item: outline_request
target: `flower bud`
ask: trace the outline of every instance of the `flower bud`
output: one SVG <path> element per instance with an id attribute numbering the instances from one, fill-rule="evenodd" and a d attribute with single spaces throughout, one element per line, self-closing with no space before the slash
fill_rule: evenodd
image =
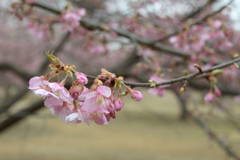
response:
<path id="1" fill-rule="evenodd" d="M 124 92 L 123 93 L 122 91 L 121 96 L 125 96 L 130 92 L 126 91 Z"/>
<path id="2" fill-rule="evenodd" d="M 70 89 L 70 94 L 74 100 L 77 100 L 79 96 L 79 94 L 80 96 L 84 88 L 84 85 L 79 83 L 77 82 L 79 81 L 75 81 Z"/>
<path id="3" fill-rule="evenodd" d="M 109 103 L 108 109 L 110 113 L 113 113 L 115 110 L 114 105 L 110 100 Z"/>
<path id="4" fill-rule="evenodd" d="M 183 93 L 186 89 L 187 88 L 181 87 L 180 89 L 180 93 Z"/>
<path id="5" fill-rule="evenodd" d="M 115 101 L 114 106 L 116 111 L 120 111 L 122 108 L 124 104 L 121 99 L 121 96 L 118 96 L 117 100 Z"/>
<path id="6" fill-rule="evenodd" d="M 211 91 L 209 92 L 205 95 L 204 100 L 205 102 L 209 103 L 213 102 L 214 98 L 213 93 Z"/>
<path id="7" fill-rule="evenodd" d="M 131 98 L 137 101 L 141 101 L 143 98 L 143 96 L 141 92 L 135 90 L 129 89 L 128 88 L 130 95 L 131 93 Z"/>
<path id="8" fill-rule="evenodd" d="M 76 78 L 77 76 L 77 81 L 81 84 L 87 84 L 88 82 L 88 80 L 85 74 L 81 73 L 75 72 Z"/>
<path id="9" fill-rule="evenodd" d="M 150 88 L 155 88 L 156 87 L 155 83 L 152 83 L 150 86 Z"/>
<path id="10" fill-rule="evenodd" d="M 221 97 L 221 92 L 216 85 L 214 88 L 214 92 L 217 97 Z"/>
<path id="11" fill-rule="evenodd" d="M 234 66 L 237 68 L 239 68 L 239 65 L 236 63 L 234 63 Z"/>
<path id="12" fill-rule="evenodd" d="M 213 70 L 211 74 L 213 76 L 217 76 L 223 73 L 225 71 L 222 69 L 215 69 L 217 70 Z"/>
<path id="13" fill-rule="evenodd" d="M 112 113 L 111 111 L 109 115 L 110 115 L 110 118 L 111 116 L 114 120 L 116 117 L 116 116 L 115 112 Z"/>
<path id="14" fill-rule="evenodd" d="M 104 83 L 104 84 L 108 86 L 109 85 L 111 84 L 111 79 L 106 80 Z"/>

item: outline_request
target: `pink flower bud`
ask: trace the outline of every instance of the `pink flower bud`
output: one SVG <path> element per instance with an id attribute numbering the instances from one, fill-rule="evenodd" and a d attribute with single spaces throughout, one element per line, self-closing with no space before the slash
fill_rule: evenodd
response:
<path id="1" fill-rule="evenodd" d="M 141 101 L 143 98 L 143 96 L 141 92 L 135 90 L 129 89 L 130 95 L 131 93 L 131 98 L 137 101 Z"/>
<path id="2" fill-rule="evenodd" d="M 211 91 L 209 92 L 205 95 L 204 100 L 205 102 L 209 103 L 213 102 L 214 98 L 212 92 Z"/>
<path id="3" fill-rule="evenodd" d="M 108 108 L 109 112 L 113 113 L 115 110 L 113 103 L 110 101 L 109 100 L 109 104 Z"/>
<path id="4" fill-rule="evenodd" d="M 103 84 L 108 85 L 111 83 L 111 79 L 107 79 L 109 80 L 105 81 L 105 83 Z"/>
<path id="5" fill-rule="evenodd" d="M 79 96 L 77 92 L 73 92 L 75 93 L 71 93 L 73 94 L 71 95 L 74 100 L 77 100 Z"/>
<path id="6" fill-rule="evenodd" d="M 124 104 L 121 99 L 121 96 L 119 96 L 117 100 L 115 102 L 114 106 L 116 111 L 120 111 L 122 108 Z"/>
<path id="7" fill-rule="evenodd" d="M 114 120 L 116 117 L 116 115 L 114 111 L 112 114 L 112 112 L 109 114 L 111 118 L 112 117 Z"/>
<path id="8" fill-rule="evenodd" d="M 88 82 L 88 80 L 85 74 L 81 73 L 76 73 L 77 81 L 81 84 L 87 84 Z"/>
<path id="9" fill-rule="evenodd" d="M 221 97 L 221 92 L 216 85 L 214 88 L 214 92 L 217 97 Z"/>
<path id="10" fill-rule="evenodd" d="M 106 116 L 107 121 L 110 121 L 110 115 L 108 113 Z"/>
<path id="11" fill-rule="evenodd" d="M 70 87 L 70 91 L 71 97 L 75 100 L 77 100 L 79 96 L 79 94 L 80 96 L 84 88 L 84 85 L 83 84 L 79 84 L 78 81 L 75 81 L 71 88 Z"/>

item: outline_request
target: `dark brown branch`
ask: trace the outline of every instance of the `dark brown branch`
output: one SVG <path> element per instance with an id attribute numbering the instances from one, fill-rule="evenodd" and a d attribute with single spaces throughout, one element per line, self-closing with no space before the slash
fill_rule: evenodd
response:
<path id="1" fill-rule="evenodd" d="M 94 30 L 99 29 L 99 30 L 108 32 L 113 31 L 119 36 L 122 36 L 127 38 L 131 40 L 135 40 L 136 42 L 141 44 L 146 45 L 155 49 L 167 52 L 174 55 L 182 57 L 186 59 L 189 59 L 190 57 L 191 56 L 187 53 L 183 51 L 177 50 L 174 48 L 170 46 L 164 44 L 158 43 L 154 43 L 154 41 L 149 39 L 140 38 L 129 32 L 118 29 L 116 29 L 112 28 L 107 25 L 103 24 L 100 24 L 92 20 L 83 18 L 83 19 L 80 20 L 81 25 L 86 28 L 90 30 Z M 53 13 L 61 15 L 61 10 L 51 7 L 43 3 L 35 2 L 30 4 L 33 6 L 38 7 L 52 12 Z"/>
<path id="2" fill-rule="evenodd" d="M 41 107 L 45 105 L 44 104 L 43 100 L 38 100 L 38 101 L 31 104 L 24 109 L 14 114 L 5 120 L 0 123 L 0 133 L 2 132 L 14 124 L 15 124 L 29 115 L 35 112 L 41 108 Z"/>
<path id="3" fill-rule="evenodd" d="M 26 94 L 28 90 L 27 86 L 24 87 L 24 88 L 15 95 L 10 98 L 9 99 L 9 100 L 0 106 L 0 114 L 4 113 L 5 112 L 15 103 Z"/>
<path id="4" fill-rule="evenodd" d="M 157 86 L 168 84 L 172 84 L 178 82 L 186 80 L 189 80 L 195 78 L 195 77 L 200 75 L 204 73 L 208 73 L 216 69 L 220 69 L 228 66 L 238 62 L 240 61 L 240 58 L 238 58 L 233 60 L 217 65 L 212 67 L 208 69 L 202 70 L 202 72 L 198 72 L 185 76 L 170 80 L 164 82 L 156 83 L 154 84 Z M 138 83 L 124 82 L 125 84 L 130 86 L 133 87 L 148 87 L 152 84 L 150 83 Z"/>
<path id="5" fill-rule="evenodd" d="M 236 159 L 236 160 L 240 160 L 239 156 L 221 139 L 211 130 L 209 128 L 205 123 L 203 120 L 198 117 L 193 115 L 192 117 L 197 124 L 201 127 L 203 128 L 207 128 L 208 130 L 209 135 L 212 139 L 213 140 L 223 149 L 224 149 L 227 154 L 232 157 Z"/>
<path id="6" fill-rule="evenodd" d="M 32 76 L 33 78 L 33 74 L 31 74 L 27 72 L 19 67 L 14 65 L 14 64 L 3 62 L 4 63 L 0 63 L 0 70 L 9 70 L 13 72 L 23 79 L 24 81 L 28 81 Z"/>
<path id="7" fill-rule="evenodd" d="M 15 103 L 26 94 L 28 90 L 26 86 L 14 96 L 10 98 L 7 102 L 0 106 L 0 114 L 4 113 L 5 112 L 10 108 L 11 108 L 11 105 L 12 107 L 14 103 Z M 63 38 L 57 46 L 55 47 L 54 52 L 55 50 L 55 55 L 59 53 L 63 46 L 66 42 L 69 36 L 69 31 Z M 47 57 L 42 64 L 39 70 L 36 74 L 37 75 L 39 75 L 43 74 L 44 70 L 48 67 L 49 60 Z M 31 78 L 36 75 L 25 74 L 20 74 L 24 77 L 21 77 L 26 81 L 24 82 L 28 82 L 30 78 Z M 25 73 L 25 71 L 21 71 L 21 73 Z M 20 70 L 17 68 L 13 68 L 18 70 Z"/>
<path id="8" fill-rule="evenodd" d="M 215 0 L 208 0 L 205 4 L 194 11 L 189 14 L 183 18 L 182 18 L 181 22 L 188 20 L 187 19 L 195 17 L 195 16 L 201 12 L 206 8 L 212 4 L 213 3 L 217 1 Z"/>

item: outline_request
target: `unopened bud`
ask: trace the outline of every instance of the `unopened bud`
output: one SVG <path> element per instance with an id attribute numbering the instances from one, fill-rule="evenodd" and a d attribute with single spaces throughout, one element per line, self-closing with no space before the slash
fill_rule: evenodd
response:
<path id="1" fill-rule="evenodd" d="M 236 52 L 233 56 L 233 58 L 238 58 L 239 56 L 238 52 L 237 54 Z"/>
<path id="2" fill-rule="evenodd" d="M 122 91 L 121 96 L 125 96 L 130 92 L 126 91 L 124 92 L 123 93 Z"/>
<path id="3" fill-rule="evenodd" d="M 194 64 L 194 67 L 198 69 L 200 73 L 201 71 L 202 73 L 202 69 L 201 68 L 198 64 Z"/>
<path id="4" fill-rule="evenodd" d="M 236 63 L 234 63 L 235 67 L 238 68 L 239 68 L 239 65 Z"/>
<path id="5" fill-rule="evenodd" d="M 150 88 L 155 88 L 156 87 L 155 83 L 151 83 Z"/>
<path id="6" fill-rule="evenodd" d="M 211 74 L 213 76 L 217 76 L 223 73 L 225 71 L 222 69 L 215 69 L 217 70 L 213 70 Z"/>
<path id="7" fill-rule="evenodd" d="M 186 77 L 189 73 L 189 71 L 188 70 L 184 70 L 183 72 Z"/>
<path id="8" fill-rule="evenodd" d="M 150 83 L 154 83 L 154 81 L 152 80 L 147 81 Z"/>
<path id="9" fill-rule="evenodd" d="M 183 93 L 186 89 L 187 88 L 181 87 L 180 89 L 180 93 Z"/>

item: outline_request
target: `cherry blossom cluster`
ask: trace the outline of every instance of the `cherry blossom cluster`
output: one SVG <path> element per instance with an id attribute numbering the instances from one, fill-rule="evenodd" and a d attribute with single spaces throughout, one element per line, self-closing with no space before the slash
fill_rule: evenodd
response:
<path id="1" fill-rule="evenodd" d="M 79 22 L 82 18 L 82 17 L 86 15 L 86 12 L 84 8 L 75 8 L 70 6 L 73 6 L 69 3 L 62 11 L 62 14 L 59 16 L 48 16 L 42 17 L 37 14 L 33 14 L 31 4 L 35 3 L 32 1 L 25 1 L 24 3 L 16 2 L 12 4 L 12 11 L 10 11 L 14 14 L 21 20 L 25 17 L 28 17 L 27 21 L 27 25 L 29 32 L 35 36 L 37 38 L 41 39 L 45 41 L 52 39 L 54 30 L 53 31 L 52 25 L 56 23 L 60 23 L 62 25 L 62 29 L 65 30 L 70 31 L 72 36 L 79 35 L 79 38 L 84 37 L 87 32 L 84 28 L 80 27 L 80 22 Z"/>
<path id="2" fill-rule="evenodd" d="M 71 65 L 65 65 L 57 58 L 48 52 L 47 51 L 47 55 L 49 59 L 51 64 L 49 66 L 52 71 L 44 76 L 34 77 L 30 79 L 29 84 L 29 89 L 33 91 L 38 97 L 45 98 L 44 105 L 51 111 L 52 115 L 59 115 L 59 119 L 67 123 L 75 122 L 75 124 L 82 123 L 86 123 L 89 125 L 91 120 L 100 125 L 107 124 L 110 119 L 116 119 L 116 111 L 120 111 L 124 104 L 121 98 L 126 95 L 130 93 L 132 99 L 139 101 L 143 100 L 143 96 L 141 92 L 134 90 L 124 84 L 123 77 L 116 77 L 116 74 L 111 73 L 104 69 L 101 69 L 101 74 L 96 77 L 89 90 L 85 85 L 88 84 L 88 79 L 86 75 L 75 70 L 75 66 Z M 72 80 L 72 84 L 69 90 L 65 87 L 68 77 Z M 60 72 L 66 74 L 65 78 L 60 81 L 59 76 Z M 120 91 L 123 85 L 127 89 L 123 92 Z M 55 77 L 59 77 L 56 83 L 54 80 Z M 117 98 L 114 97 L 116 92 Z"/>

